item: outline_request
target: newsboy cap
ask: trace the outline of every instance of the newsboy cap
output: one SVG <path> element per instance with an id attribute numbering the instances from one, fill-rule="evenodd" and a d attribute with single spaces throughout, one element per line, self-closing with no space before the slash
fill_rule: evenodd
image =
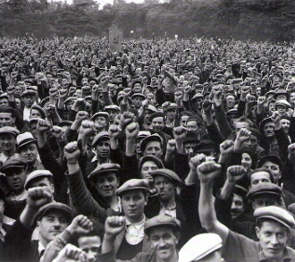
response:
<path id="1" fill-rule="evenodd" d="M 5 134 L 10 134 L 16 137 L 20 132 L 19 131 L 19 130 L 13 127 L 7 126 L 3 126 L 5 127 L 1 127 L 0 130 L 0 135 Z"/>
<path id="2" fill-rule="evenodd" d="M 141 190 L 147 192 L 150 190 L 147 181 L 143 179 L 130 179 L 121 185 L 116 191 L 117 195 L 121 195 L 127 192 L 135 190 Z"/>
<path id="3" fill-rule="evenodd" d="M 181 229 L 181 225 L 180 221 L 176 218 L 167 215 L 161 214 L 156 216 L 155 216 L 147 220 L 144 227 L 145 233 L 147 233 L 153 228 L 164 226 L 168 226 L 173 228 L 179 230 Z"/>
<path id="4" fill-rule="evenodd" d="M 117 174 L 120 170 L 120 165 L 115 163 L 104 163 L 99 165 L 88 175 L 88 179 L 92 179 L 97 176 L 100 175 L 112 172 Z"/>
<path id="5" fill-rule="evenodd" d="M 4 163 L 0 170 L 1 172 L 6 173 L 7 170 L 10 169 L 21 168 L 25 168 L 27 165 L 27 163 L 23 158 L 19 157 L 12 157 L 5 161 Z"/>
<path id="6" fill-rule="evenodd" d="M 222 240 L 219 235 L 218 235 L 214 233 L 203 233 L 197 235 L 193 237 L 187 242 L 185 244 L 181 249 L 179 252 L 179 258 L 178 262 L 189 262 L 198 261 L 218 250 L 222 247 Z"/>
<path id="7" fill-rule="evenodd" d="M 103 132 L 99 132 L 94 138 L 92 143 L 92 147 L 95 147 L 100 140 L 105 139 L 109 139 L 110 137 L 107 131 L 101 131 Z"/>
<path id="8" fill-rule="evenodd" d="M 295 221 L 293 216 L 290 212 L 285 209 L 281 207 L 275 206 L 266 206 L 268 207 L 263 207 L 257 208 L 254 212 L 254 216 L 257 220 L 262 219 L 264 218 L 273 220 L 279 223 L 285 227 L 289 229 L 292 229 L 290 228 L 294 227 Z"/>
<path id="9" fill-rule="evenodd" d="M 53 174 L 48 170 L 36 170 L 34 171 L 29 174 L 28 175 L 25 181 L 24 187 L 26 190 L 29 189 L 31 183 L 35 180 L 39 178 L 45 178 L 43 177 L 53 178 Z"/>
<path id="10" fill-rule="evenodd" d="M 248 199 L 253 199 L 257 197 L 257 196 L 266 195 L 270 195 L 276 197 L 281 197 L 282 193 L 282 192 L 281 188 L 277 185 L 273 183 L 265 182 L 255 185 L 251 186 L 251 187 L 247 195 Z"/>
<path id="11" fill-rule="evenodd" d="M 150 174 L 152 177 L 161 176 L 168 178 L 170 181 L 176 184 L 181 185 L 183 184 L 183 182 L 175 172 L 169 169 L 163 168 L 159 169 L 157 169 L 150 172 Z"/>
<path id="12" fill-rule="evenodd" d="M 31 143 L 36 143 L 36 140 L 30 132 L 25 132 L 23 133 L 18 135 L 16 139 L 17 148 L 19 149 L 26 145 L 30 144 Z"/>

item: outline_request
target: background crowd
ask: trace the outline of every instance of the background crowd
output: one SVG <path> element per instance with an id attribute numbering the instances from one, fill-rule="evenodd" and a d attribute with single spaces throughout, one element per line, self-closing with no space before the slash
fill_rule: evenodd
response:
<path id="1" fill-rule="evenodd" d="M 294 45 L 199 38 L 188 40 L 144 40 L 123 42 L 121 50 L 110 50 L 106 39 L 75 38 L 38 39 L 31 38 L 0 39 L 0 173 L 0 249 L 1 261 L 158 261 L 198 261 L 196 244 L 192 252 L 196 256 L 187 260 L 179 260 L 178 250 L 195 235 L 207 232 L 217 233 L 221 239 L 207 235 L 197 243 L 218 243 L 217 248 L 227 261 L 257 261 L 250 254 L 260 255 L 260 247 L 267 258 L 294 259 L 293 251 L 285 246 L 295 247 L 292 211 L 295 215 L 295 181 L 293 177 L 295 165 L 295 86 Z M 288 232 L 283 241 L 264 247 L 261 233 L 266 224 L 261 218 L 268 219 L 283 226 Z M 238 260 L 231 248 L 238 251 Z"/>

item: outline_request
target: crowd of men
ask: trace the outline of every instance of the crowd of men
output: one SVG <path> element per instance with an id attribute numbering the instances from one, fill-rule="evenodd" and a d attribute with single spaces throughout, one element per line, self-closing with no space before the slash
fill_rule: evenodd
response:
<path id="1" fill-rule="evenodd" d="M 0 261 L 51 262 L 73 261 L 98 262 L 130 261 L 135 262 L 192 262 L 199 261 L 254 262 L 258 261 L 285 262 L 295 261 L 295 178 L 295 46 L 290 43 L 277 44 L 214 39 L 168 40 L 141 40 L 124 42 L 120 50 L 111 50 L 105 39 L 85 38 L 59 38 L 38 40 L 33 38 L 0 39 Z"/>

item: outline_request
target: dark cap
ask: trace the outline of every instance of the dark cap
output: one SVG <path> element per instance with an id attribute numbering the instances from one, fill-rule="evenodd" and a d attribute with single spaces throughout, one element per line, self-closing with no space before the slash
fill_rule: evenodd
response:
<path id="1" fill-rule="evenodd" d="M 107 131 L 101 131 L 103 132 L 99 132 L 94 138 L 92 143 L 92 147 L 95 147 L 100 140 L 105 139 L 110 139 L 110 137 Z"/>
<path id="2" fill-rule="evenodd" d="M 36 170 L 34 171 L 29 174 L 28 175 L 25 181 L 24 187 L 27 191 L 30 187 L 30 184 L 35 180 L 39 178 L 45 178 L 43 177 L 53 178 L 53 174 L 48 170 Z"/>
<path id="3" fill-rule="evenodd" d="M 91 120 L 95 120 L 96 118 L 100 116 L 103 117 L 108 121 L 109 121 L 109 113 L 101 111 L 102 112 L 98 112 L 94 114 L 91 118 Z"/>
<path id="4" fill-rule="evenodd" d="M 150 174 L 152 177 L 161 176 L 168 178 L 171 182 L 178 185 L 182 185 L 183 183 L 183 182 L 176 173 L 169 169 L 163 168 L 161 169 L 157 169 L 150 172 Z"/>
<path id="5" fill-rule="evenodd" d="M 265 156 L 259 160 L 258 165 L 258 167 L 262 167 L 265 162 L 269 161 L 276 164 L 281 168 L 281 164 L 282 164 L 281 160 L 278 156 L 274 155 L 267 155 Z"/>
<path id="6" fill-rule="evenodd" d="M 5 174 L 8 169 L 23 168 L 25 168 L 27 166 L 27 162 L 23 159 L 19 157 L 14 157 L 10 158 L 6 161 L 4 163 L 0 170 L 2 172 Z"/>
<path id="7" fill-rule="evenodd" d="M 33 109 L 37 110 L 40 114 L 42 119 L 45 119 L 46 115 L 46 114 L 44 110 L 41 106 L 38 105 L 34 105 L 31 107 L 31 111 Z"/>
<path id="8" fill-rule="evenodd" d="M 2 127 L 0 129 L 0 135 L 3 134 L 10 134 L 16 137 L 20 132 L 19 131 L 19 130 L 14 127 L 6 126 Z"/>
<path id="9" fill-rule="evenodd" d="M 164 164 L 163 164 L 162 160 L 155 156 L 151 155 L 146 155 L 148 156 L 144 156 L 140 159 L 139 164 L 139 169 L 140 171 L 142 167 L 145 162 L 150 161 L 154 162 L 158 167 L 159 168 L 164 168 Z"/>
<path id="10" fill-rule="evenodd" d="M 153 135 L 147 137 L 143 139 L 140 145 L 141 152 L 144 152 L 145 149 L 148 144 L 149 143 L 153 141 L 157 141 L 160 142 L 160 143 L 163 147 L 163 140 L 161 136 L 157 134 L 153 134 Z"/>
<path id="11" fill-rule="evenodd" d="M 34 222 L 34 224 L 49 212 L 49 211 L 54 210 L 60 211 L 64 213 L 69 219 L 69 223 L 71 222 L 74 213 L 71 207 L 62 203 L 56 202 L 51 202 L 41 207 L 36 214 L 33 220 Z"/>
<path id="12" fill-rule="evenodd" d="M 251 186 L 251 187 L 247 195 L 248 199 L 254 199 L 258 196 L 265 195 L 267 195 L 279 198 L 282 196 L 282 192 L 281 188 L 277 185 L 272 183 L 267 182 L 263 182 L 256 185 Z"/>
<path id="13" fill-rule="evenodd" d="M 146 180 L 142 179 L 130 179 L 124 183 L 117 189 L 116 193 L 119 195 L 121 195 L 127 192 L 135 190 L 140 190 L 144 191 L 148 193 L 150 189 L 148 184 Z"/>
<path id="14" fill-rule="evenodd" d="M 164 226 L 168 226 L 179 231 L 180 231 L 181 227 L 181 225 L 180 221 L 176 218 L 169 216 L 161 214 L 151 218 L 146 221 L 144 229 L 146 234 L 148 234 L 151 229 L 154 228 Z"/>
<path id="15" fill-rule="evenodd" d="M 108 173 L 114 173 L 118 174 L 121 168 L 119 164 L 113 163 L 104 163 L 99 165 L 98 166 L 98 167 L 93 170 L 88 176 L 88 178 L 89 180 L 100 175 L 102 175 Z"/>
<path id="16" fill-rule="evenodd" d="M 275 206 L 269 206 L 265 207 L 257 208 L 254 212 L 254 217 L 259 220 L 260 219 L 266 218 L 267 219 L 273 220 L 279 223 L 288 229 L 289 229 L 293 228 L 295 223 L 293 215 L 288 211 L 285 209 L 281 207 Z"/>
<path id="17" fill-rule="evenodd" d="M 30 132 L 24 132 L 26 133 L 19 134 L 16 139 L 16 142 L 18 150 L 27 145 L 31 143 L 36 143 L 36 140 Z"/>

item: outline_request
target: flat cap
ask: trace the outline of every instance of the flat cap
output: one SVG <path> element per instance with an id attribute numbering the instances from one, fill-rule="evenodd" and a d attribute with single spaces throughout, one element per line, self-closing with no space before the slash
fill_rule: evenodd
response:
<path id="1" fill-rule="evenodd" d="M 181 229 L 181 225 L 180 221 L 176 218 L 167 215 L 161 214 L 156 216 L 155 216 L 147 220 L 144 227 L 145 233 L 148 233 L 152 228 L 164 226 L 169 226 L 175 229 L 179 230 Z"/>
<path id="2" fill-rule="evenodd" d="M 53 177 L 53 174 L 48 170 L 36 170 L 34 171 L 29 174 L 28 175 L 25 181 L 24 187 L 27 191 L 30 187 L 30 184 L 35 180 L 39 178 L 48 177 Z"/>
<path id="3" fill-rule="evenodd" d="M 196 93 L 192 98 L 192 100 L 203 98 L 203 95 L 200 93 Z"/>
<path id="4" fill-rule="evenodd" d="M 281 159 L 278 156 L 274 155 L 267 155 L 263 157 L 259 160 L 258 165 L 258 167 L 261 167 L 265 162 L 269 161 L 276 164 L 281 167 L 282 163 Z"/>
<path id="5" fill-rule="evenodd" d="M 51 210 L 57 210 L 63 212 L 68 218 L 70 223 L 72 219 L 74 214 L 73 209 L 67 205 L 57 202 L 51 202 L 41 207 L 36 214 L 33 219 L 34 224 Z"/>
<path id="6" fill-rule="evenodd" d="M 175 172 L 169 169 L 163 168 L 159 169 L 157 169 L 150 172 L 150 175 L 153 177 L 159 176 L 163 176 L 169 179 L 170 181 L 179 185 L 182 185 L 183 183 L 183 182 Z"/>
<path id="7" fill-rule="evenodd" d="M 289 102 L 287 100 L 281 99 L 282 100 L 278 100 L 275 102 L 275 106 L 279 106 L 278 105 L 284 106 L 288 108 L 291 108 L 291 106 Z"/>
<path id="8" fill-rule="evenodd" d="M 150 189 L 148 184 L 146 180 L 142 179 L 130 179 L 124 183 L 117 189 L 116 193 L 119 195 L 121 195 L 129 191 L 138 190 L 142 190 L 148 192 L 149 192 Z"/>
<path id="9" fill-rule="evenodd" d="M 145 137 L 142 141 L 140 145 L 141 152 L 144 152 L 145 148 L 146 148 L 147 144 L 153 141 L 157 141 L 161 143 L 162 146 L 163 144 L 163 140 L 161 136 L 157 134 L 153 134 L 153 135 Z"/>
<path id="10" fill-rule="evenodd" d="M 281 197 L 282 193 L 282 192 L 281 188 L 277 185 L 272 183 L 267 182 L 263 182 L 256 185 L 251 186 L 251 187 L 247 195 L 248 199 L 252 199 L 258 196 L 265 195 L 270 195 L 276 197 Z"/>
<path id="11" fill-rule="evenodd" d="M 36 141 L 36 140 L 30 132 L 25 132 L 23 133 L 18 135 L 16 139 L 17 148 L 19 149 L 26 145 L 30 144 L 31 143 L 35 143 Z"/>
<path id="12" fill-rule="evenodd" d="M 157 108 L 154 106 L 150 104 L 149 104 L 146 109 L 147 110 L 153 112 L 158 112 Z"/>
<path id="13" fill-rule="evenodd" d="M 3 126 L 5 127 L 1 127 L 0 130 L 0 135 L 3 134 L 10 134 L 16 137 L 20 132 L 19 131 L 19 130 L 13 127 L 7 126 Z"/>
<path id="14" fill-rule="evenodd" d="M 10 169 L 21 168 L 25 168 L 27 165 L 27 163 L 23 158 L 19 157 L 12 157 L 5 161 L 4 163 L 0 170 L 1 172 L 6 173 L 7 170 Z"/>
<path id="15" fill-rule="evenodd" d="M 110 137 L 107 131 L 101 131 L 103 132 L 99 132 L 94 138 L 92 144 L 93 147 L 95 147 L 100 140 L 105 139 L 110 139 Z"/>
<path id="16" fill-rule="evenodd" d="M 109 113 L 101 111 L 102 112 L 98 112 L 94 114 L 91 118 L 91 120 L 93 120 L 98 117 L 101 116 L 108 120 L 109 120 Z"/>
<path id="17" fill-rule="evenodd" d="M 181 249 L 179 252 L 179 258 L 178 262 L 189 262 L 198 261 L 218 250 L 222 247 L 222 240 L 219 235 L 218 235 L 214 233 L 202 233 L 204 234 L 199 234 L 193 237 L 187 242 L 185 244 Z"/>
<path id="18" fill-rule="evenodd" d="M 46 114 L 43 108 L 40 106 L 36 104 L 32 106 L 31 109 L 32 110 L 33 109 L 37 110 L 40 114 L 42 119 L 45 119 L 46 115 Z"/>
<path id="19" fill-rule="evenodd" d="M 98 167 L 93 170 L 88 176 L 88 179 L 93 179 L 93 178 L 103 174 L 112 172 L 113 173 L 118 173 L 120 170 L 120 165 L 115 163 L 104 163 L 99 165 L 98 166 Z"/>
<path id="20" fill-rule="evenodd" d="M 294 227 L 295 221 L 293 216 L 290 212 L 285 209 L 281 207 L 275 206 L 269 206 L 265 207 L 257 208 L 254 212 L 254 216 L 256 219 L 260 219 L 265 218 L 273 220 L 279 223 L 285 227 L 289 229 L 293 227 Z"/>
<path id="21" fill-rule="evenodd" d="M 142 130 L 138 132 L 137 138 L 143 138 L 147 137 L 151 135 L 151 132 L 147 130 Z"/>
<path id="22" fill-rule="evenodd" d="M 135 97 L 139 97 L 143 99 L 144 100 L 146 98 L 145 95 L 144 95 L 140 93 L 134 93 L 131 97 L 131 99 L 134 99 Z"/>
<path id="23" fill-rule="evenodd" d="M 26 88 L 23 92 L 21 96 L 23 97 L 25 96 L 32 95 L 36 95 L 37 93 L 37 88 L 36 88 L 33 86 Z"/>
<path id="24" fill-rule="evenodd" d="M 163 164 L 162 160 L 155 156 L 151 155 L 145 155 L 147 156 L 143 156 L 139 161 L 139 169 L 140 171 L 142 167 L 145 162 L 149 161 L 154 162 L 157 166 L 159 168 L 164 168 L 164 164 Z"/>
<path id="25" fill-rule="evenodd" d="M 107 111 L 113 111 L 111 110 L 116 111 L 120 111 L 120 107 L 116 105 L 107 105 L 109 106 L 105 106 L 104 110 Z"/>

